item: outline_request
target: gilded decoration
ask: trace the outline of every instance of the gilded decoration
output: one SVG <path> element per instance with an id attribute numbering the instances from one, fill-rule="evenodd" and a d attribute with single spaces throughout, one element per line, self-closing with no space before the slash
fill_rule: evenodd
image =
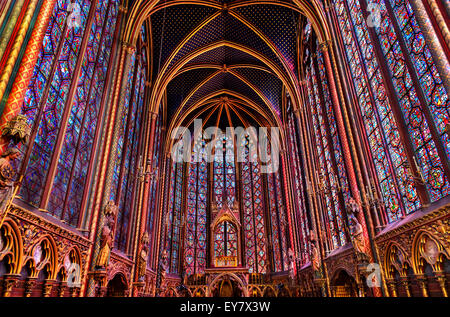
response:
<path id="1" fill-rule="evenodd" d="M 377 237 L 376 242 L 380 252 L 381 262 L 386 264 L 389 263 L 393 264 L 391 259 L 387 260 L 385 255 L 393 248 L 389 248 L 395 240 L 395 244 L 401 252 L 402 262 L 409 264 L 414 270 L 417 275 L 422 273 L 420 261 L 423 259 L 428 263 L 437 269 L 437 265 L 438 260 L 442 260 L 441 255 L 449 258 L 450 244 L 450 221 L 449 206 L 445 206 L 435 211 L 429 213 Z"/>
<path id="2" fill-rule="evenodd" d="M 6 123 L 2 130 L 2 136 L 7 139 L 13 141 L 14 144 L 22 143 L 27 145 L 31 132 L 31 128 L 27 121 L 27 117 L 22 115 L 16 115 L 15 117 Z"/>

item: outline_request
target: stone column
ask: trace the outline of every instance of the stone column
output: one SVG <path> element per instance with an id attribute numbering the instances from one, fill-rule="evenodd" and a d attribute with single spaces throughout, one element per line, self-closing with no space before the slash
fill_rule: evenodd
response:
<path id="1" fill-rule="evenodd" d="M 388 279 L 387 282 L 389 288 L 391 293 L 391 297 L 398 297 L 397 291 L 396 282 L 394 279 Z"/>
<path id="2" fill-rule="evenodd" d="M 28 6 L 21 24 L 17 33 L 15 36 L 14 41 L 3 69 L 0 76 L 0 98 L 3 98 L 8 83 L 10 79 L 12 73 L 20 51 L 22 47 L 27 32 L 34 14 L 38 1 L 39 0 L 30 0 Z"/>
<path id="3" fill-rule="evenodd" d="M 12 32 L 13 34 L 14 28 L 18 26 L 17 25 L 18 19 L 22 10 L 25 0 L 17 0 L 15 4 L 13 4 L 14 6 L 11 11 L 11 13 L 8 19 L 0 40 L 0 61 L 2 58 L 3 54 L 10 39 Z"/>
<path id="4" fill-rule="evenodd" d="M 406 276 L 401 278 L 401 285 L 404 287 L 407 297 L 411 297 L 410 285 L 409 283 L 408 276 L 407 278 Z"/>
<path id="5" fill-rule="evenodd" d="M 111 189 L 112 177 L 117 151 L 118 133 L 124 105 L 124 99 L 127 82 L 127 77 L 130 66 L 131 56 L 134 51 L 134 46 L 124 42 L 122 42 L 118 69 L 116 70 L 117 76 L 114 84 L 113 97 L 111 101 L 111 111 L 107 122 L 105 128 L 106 129 L 102 162 L 99 168 L 99 178 L 102 182 L 99 186 L 99 192 L 96 193 L 95 203 L 97 207 L 93 210 L 95 215 L 93 221 L 97 225 L 93 232 L 96 235 L 93 237 L 94 243 L 90 251 L 90 270 L 91 270 L 87 284 L 86 296 L 95 296 L 95 282 L 92 278 L 95 274 L 95 262 L 100 250 L 100 233 L 104 219 L 102 210 L 102 206 L 106 206 L 109 199 L 109 193 Z"/>
<path id="6" fill-rule="evenodd" d="M 445 272 L 436 272 L 436 277 L 439 284 L 441 288 L 443 297 L 448 297 L 448 295 L 446 285 L 446 277 Z"/>
<path id="7" fill-rule="evenodd" d="M 416 279 L 421 290 L 422 291 L 423 297 L 428 297 L 427 282 L 427 277 L 422 274 L 418 274 L 420 275 L 416 275 Z"/>

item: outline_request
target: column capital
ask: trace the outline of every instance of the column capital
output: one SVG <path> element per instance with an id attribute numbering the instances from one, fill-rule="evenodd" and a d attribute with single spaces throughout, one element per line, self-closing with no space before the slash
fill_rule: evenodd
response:
<path id="1" fill-rule="evenodd" d="M 136 49 L 135 45 L 132 44 L 124 40 L 120 43 L 122 44 L 122 48 L 129 54 L 130 54 L 134 53 Z"/>
<path id="2" fill-rule="evenodd" d="M 319 44 L 319 50 L 323 51 L 323 52 L 327 51 L 330 46 L 331 48 L 331 43 L 333 42 L 329 39 L 324 41 Z"/>
<path id="3" fill-rule="evenodd" d="M 152 120 L 156 120 L 156 119 L 158 115 L 158 113 L 154 111 L 150 111 L 151 118 Z"/>

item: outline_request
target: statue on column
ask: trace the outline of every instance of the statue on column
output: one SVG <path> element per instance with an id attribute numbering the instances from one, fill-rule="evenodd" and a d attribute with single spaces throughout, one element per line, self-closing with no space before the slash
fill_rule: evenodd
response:
<path id="1" fill-rule="evenodd" d="M 146 272 L 147 268 L 147 263 L 149 252 L 149 243 L 150 241 L 148 232 L 145 232 L 141 240 L 141 250 L 139 254 L 137 271 L 138 281 L 141 282 L 145 279 Z"/>
<path id="2" fill-rule="evenodd" d="M 294 252 L 290 247 L 288 250 L 289 274 L 289 276 L 293 283 L 295 280 L 295 257 Z"/>
<path id="3" fill-rule="evenodd" d="M 14 193 L 14 186 L 15 184 L 14 179 L 16 172 L 11 164 L 12 162 L 20 157 L 20 152 L 17 148 L 13 147 L 8 149 L 0 156 L 0 221 L 2 220 L 4 212 L 5 212 L 8 204 Z"/>
<path id="4" fill-rule="evenodd" d="M 314 273 L 317 274 L 321 274 L 321 270 L 320 255 L 317 245 L 317 241 L 316 239 L 313 231 L 312 230 L 310 234 L 311 248 L 311 263 L 313 270 Z"/>
<path id="5" fill-rule="evenodd" d="M 161 285 L 162 287 L 164 280 L 165 282 L 166 273 L 168 269 L 168 256 L 166 248 L 163 252 L 161 260 L 161 265 L 160 263 L 161 269 Z"/>
<path id="6" fill-rule="evenodd" d="M 363 228 L 359 221 L 358 222 L 357 216 L 360 211 L 360 207 L 354 199 L 350 198 L 350 212 L 348 217 L 349 223 L 349 229 L 354 249 L 357 255 L 358 260 L 367 260 L 368 258 L 367 252 L 367 248 L 364 237 Z"/>
<path id="7" fill-rule="evenodd" d="M 110 200 L 104 210 L 104 223 L 101 232 L 100 248 L 100 252 L 97 258 L 96 265 L 97 268 L 106 268 L 108 263 L 111 250 L 113 245 L 115 228 L 115 222 L 118 211 L 118 207 L 115 205 L 114 201 Z"/>

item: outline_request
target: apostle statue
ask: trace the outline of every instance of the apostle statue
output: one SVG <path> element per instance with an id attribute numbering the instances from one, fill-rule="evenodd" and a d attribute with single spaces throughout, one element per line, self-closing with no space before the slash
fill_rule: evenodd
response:
<path id="1" fill-rule="evenodd" d="M 310 234 L 311 248 L 311 264 L 314 272 L 320 272 L 321 267 L 320 260 L 320 256 L 319 251 L 317 245 L 317 241 L 316 239 L 313 231 L 312 230 Z"/>
<path id="2" fill-rule="evenodd" d="M 365 247 L 362 226 L 354 215 L 350 214 L 349 217 L 350 228 L 350 232 L 354 247 L 357 252 L 364 253 L 365 251 Z"/>
<path id="3" fill-rule="evenodd" d="M 161 265 L 160 263 L 161 269 L 161 275 L 163 280 L 165 279 L 166 273 L 168 269 L 168 256 L 166 248 L 163 252 L 161 260 Z M 162 281 L 161 284 L 162 286 Z"/>
<path id="4" fill-rule="evenodd" d="M 364 237 L 363 228 L 359 221 L 358 222 L 357 216 L 361 209 L 357 202 L 352 198 L 350 198 L 350 212 L 348 216 L 349 225 L 349 229 L 352 241 L 353 246 L 359 260 L 366 260 L 368 257 L 367 252 L 367 248 Z"/>
<path id="5" fill-rule="evenodd" d="M 103 226 L 101 230 L 100 251 L 99 255 L 98 255 L 96 263 L 96 267 L 101 268 L 106 268 L 108 263 L 109 257 L 112 247 L 114 238 L 115 226 L 115 222 L 117 214 L 118 208 L 112 200 L 108 202 L 108 203 L 104 210 L 104 222 Z"/>
<path id="6" fill-rule="evenodd" d="M 14 191 L 14 186 L 15 184 L 14 179 L 16 172 L 11 164 L 12 162 L 20 157 L 20 153 L 18 149 L 14 147 L 7 149 L 0 157 L 0 220 L 1 220 L 9 202 L 13 195 Z"/>
<path id="7" fill-rule="evenodd" d="M 289 276 L 293 282 L 295 279 L 295 257 L 294 252 L 290 247 L 288 250 L 289 272 Z"/>
<path id="8" fill-rule="evenodd" d="M 149 253 L 149 245 L 148 245 L 150 241 L 148 232 L 145 232 L 141 240 L 141 250 L 139 254 L 137 271 L 138 277 L 139 282 L 142 282 L 144 280 L 146 273 L 147 265 L 147 261 Z"/>

